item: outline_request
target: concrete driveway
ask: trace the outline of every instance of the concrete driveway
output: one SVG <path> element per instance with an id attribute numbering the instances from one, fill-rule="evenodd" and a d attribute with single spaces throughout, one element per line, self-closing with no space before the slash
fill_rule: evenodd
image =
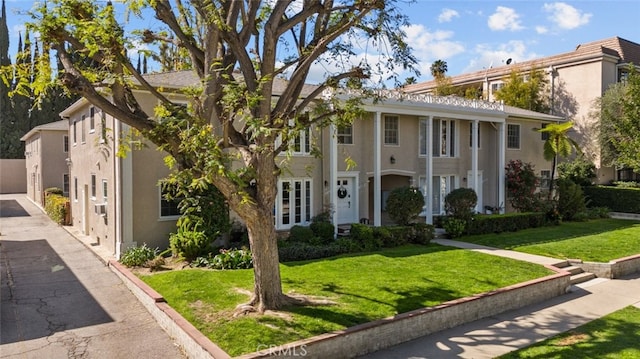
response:
<path id="1" fill-rule="evenodd" d="M 173 339 L 169 337 L 114 273 L 86 247 L 53 222 L 36 206 L 22 195 L 0 195 L 0 267 L 1 271 L 0 336 L 0 358 L 182 358 L 186 357 Z"/>

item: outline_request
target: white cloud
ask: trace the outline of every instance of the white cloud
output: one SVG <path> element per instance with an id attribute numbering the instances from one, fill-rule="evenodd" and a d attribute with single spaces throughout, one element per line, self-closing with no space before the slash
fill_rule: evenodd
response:
<path id="1" fill-rule="evenodd" d="M 454 17 L 458 17 L 460 16 L 458 12 L 455 10 L 446 8 L 441 11 L 438 17 L 438 21 L 439 23 L 450 22 Z"/>
<path id="2" fill-rule="evenodd" d="M 488 25 L 491 30 L 497 31 L 506 30 L 515 31 L 523 29 L 519 19 L 520 15 L 513 9 L 508 7 L 498 6 L 495 13 L 489 16 L 488 21 Z"/>
<path id="3" fill-rule="evenodd" d="M 465 47 L 459 42 L 453 40 L 454 33 L 451 31 L 444 31 L 440 30 L 431 32 L 422 25 L 416 24 L 407 27 L 403 29 L 407 35 L 407 42 L 412 47 L 414 56 L 419 60 L 419 69 L 422 75 L 430 74 L 430 67 L 433 61 L 440 59 L 445 60 L 449 59 L 465 51 Z"/>
<path id="4" fill-rule="evenodd" d="M 588 13 L 584 13 L 574 7 L 563 2 L 558 2 L 554 3 L 544 3 L 543 10 L 549 13 L 548 19 L 560 28 L 565 29 L 574 29 L 589 23 L 592 14 Z"/>
<path id="5" fill-rule="evenodd" d="M 523 61 L 534 59 L 540 57 L 538 54 L 528 52 L 524 42 L 514 40 L 498 45 L 497 47 L 493 47 L 487 44 L 480 44 L 475 47 L 474 51 L 477 55 L 470 62 L 465 68 L 462 73 L 480 70 L 486 68 L 506 65 L 506 60 L 512 59 L 512 64 Z"/>
<path id="6" fill-rule="evenodd" d="M 544 34 L 548 32 L 548 29 L 546 27 L 542 26 L 536 26 L 535 29 L 538 34 Z"/>

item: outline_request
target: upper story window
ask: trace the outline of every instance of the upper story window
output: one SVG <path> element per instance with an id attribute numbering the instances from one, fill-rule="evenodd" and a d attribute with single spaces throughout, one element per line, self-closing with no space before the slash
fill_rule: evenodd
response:
<path id="1" fill-rule="evenodd" d="M 77 203 L 78 199 L 78 190 L 79 192 L 78 185 L 78 178 L 76 177 L 74 177 L 74 199 Z"/>
<path id="2" fill-rule="evenodd" d="M 397 116 L 385 116 L 384 123 L 384 145 L 399 145 L 399 121 Z"/>
<path id="3" fill-rule="evenodd" d="M 307 129 L 300 131 L 296 136 L 293 141 L 293 154 L 303 155 L 307 155 L 311 153 L 311 147 L 310 142 L 311 132 L 309 127 Z"/>
<path id="4" fill-rule="evenodd" d="M 64 173 L 63 176 L 63 196 L 68 197 L 69 195 L 70 186 L 69 175 L 68 173 Z"/>
<path id="5" fill-rule="evenodd" d="M 103 202 L 101 203 L 107 203 L 108 193 L 108 183 L 106 179 L 103 179 L 102 182 L 102 192 Z"/>
<path id="6" fill-rule="evenodd" d="M 508 124 L 507 127 L 507 148 L 510 149 L 520 149 L 520 125 L 516 124 Z"/>
<path id="7" fill-rule="evenodd" d="M 456 120 L 440 119 L 433 119 L 433 139 L 432 148 L 434 157 L 456 157 Z"/>
<path id="8" fill-rule="evenodd" d="M 96 181 L 97 181 L 96 176 L 96 174 L 91 174 L 91 197 L 94 201 L 96 198 L 97 187 L 96 189 L 97 184 Z"/>
<path id="9" fill-rule="evenodd" d="M 81 142 L 82 144 L 86 143 L 86 126 L 85 122 L 86 116 L 84 115 L 82 115 L 81 120 Z"/>
<path id="10" fill-rule="evenodd" d="M 90 109 L 89 122 L 89 129 L 90 133 L 96 132 L 95 131 L 95 107 L 92 106 Z"/>
<path id="11" fill-rule="evenodd" d="M 69 151 L 69 137 L 66 135 L 64 135 L 63 138 L 63 151 L 64 153 L 68 153 Z"/>
<path id="12" fill-rule="evenodd" d="M 541 140 L 546 141 L 549 139 L 549 133 L 547 132 L 541 132 Z M 543 128 L 547 127 L 548 124 L 545 123 L 541 125 L 541 128 Z"/>
<path id="13" fill-rule="evenodd" d="M 469 147 L 473 147 L 473 122 L 469 122 Z M 478 124 L 477 133 L 478 142 L 477 143 L 477 147 L 480 148 L 480 138 L 481 140 L 480 133 L 480 124 Z"/>
<path id="14" fill-rule="evenodd" d="M 549 170 L 541 170 L 540 173 L 540 178 L 539 185 L 541 189 L 548 189 L 549 187 L 551 176 L 551 171 Z"/>
<path id="15" fill-rule="evenodd" d="M 352 123 L 347 125 L 337 126 L 337 142 L 340 144 L 353 144 L 353 127 Z"/>
<path id="16" fill-rule="evenodd" d="M 73 143 L 74 145 L 77 144 L 77 122 L 74 118 L 72 126 L 73 138 Z"/>

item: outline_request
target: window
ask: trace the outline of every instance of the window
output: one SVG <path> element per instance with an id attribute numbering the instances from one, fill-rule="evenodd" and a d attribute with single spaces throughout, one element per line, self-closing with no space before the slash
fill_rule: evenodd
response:
<path id="1" fill-rule="evenodd" d="M 106 141 L 106 135 L 107 131 L 106 124 L 106 113 L 103 111 L 101 111 L 101 126 L 100 143 L 105 143 Z"/>
<path id="2" fill-rule="evenodd" d="M 63 151 L 64 153 L 68 153 L 69 151 L 69 137 L 66 135 L 64 135 L 63 138 Z"/>
<path id="3" fill-rule="evenodd" d="M 92 133 L 95 132 L 95 108 L 92 106 L 90 109 L 89 129 L 91 134 Z"/>
<path id="4" fill-rule="evenodd" d="M 292 227 L 294 225 L 302 225 L 310 223 L 312 215 L 312 186 L 311 179 L 288 179 L 279 181 L 278 186 L 278 197 L 276 203 L 276 227 L 279 229 L 284 229 Z"/>
<path id="5" fill-rule="evenodd" d="M 73 123 L 73 144 L 75 145 L 77 142 L 77 122 L 74 118 Z"/>
<path id="6" fill-rule="evenodd" d="M 164 197 L 166 192 L 162 189 L 159 190 L 160 196 L 160 217 L 168 219 L 174 219 L 180 216 L 179 205 L 180 200 L 168 200 Z"/>
<path id="7" fill-rule="evenodd" d="M 85 122 L 86 116 L 84 115 L 82 115 L 81 122 L 81 142 L 82 144 L 86 143 L 86 127 Z"/>
<path id="8" fill-rule="evenodd" d="M 310 145 L 310 140 L 311 132 L 309 127 L 307 129 L 300 131 L 293 141 L 293 153 L 300 155 L 306 155 L 310 154 L 311 150 Z"/>
<path id="9" fill-rule="evenodd" d="M 469 147 L 472 147 L 473 145 L 473 122 L 469 122 Z M 481 140 L 480 133 L 480 123 L 478 123 L 477 133 L 478 143 L 478 148 L 480 148 L 480 138 Z"/>
<path id="10" fill-rule="evenodd" d="M 432 208 L 432 212 L 434 215 L 445 214 L 444 200 L 447 194 L 457 187 L 457 176 L 453 175 L 443 175 L 441 176 L 432 176 L 432 198 L 431 202 Z M 426 181 L 426 177 L 423 176 L 419 178 L 420 189 L 424 196 L 426 194 L 427 185 Z M 425 206 L 423 209 L 423 214 L 426 214 L 426 205 L 430 202 L 425 200 Z"/>
<path id="11" fill-rule="evenodd" d="M 502 88 L 504 87 L 504 83 L 492 83 L 491 86 L 491 93 L 494 94 Z"/>
<path id="12" fill-rule="evenodd" d="M 337 131 L 337 142 L 340 144 L 353 144 L 353 127 L 350 123 L 349 125 L 338 126 Z"/>
<path id="13" fill-rule="evenodd" d="M 456 130 L 456 124 L 455 120 L 437 119 L 433 119 L 433 139 L 432 148 L 434 157 L 455 157 L 456 153 L 455 149 L 456 145 L 455 136 L 456 138 L 455 128 Z"/>
<path id="14" fill-rule="evenodd" d="M 520 149 L 520 125 L 514 124 L 508 124 L 507 127 L 507 148 L 510 149 Z"/>
<path id="15" fill-rule="evenodd" d="M 549 133 L 547 132 L 541 132 L 541 140 L 543 141 L 547 141 L 549 138 Z M 546 126 L 547 127 L 548 124 L 542 124 L 541 127 L 543 130 Z"/>
<path id="16" fill-rule="evenodd" d="M 96 198 L 96 190 L 97 192 L 96 185 L 96 176 L 95 174 L 91 174 L 91 197 L 94 201 Z"/>
<path id="17" fill-rule="evenodd" d="M 69 179 L 69 174 L 63 174 L 63 196 L 68 197 L 69 195 L 69 188 L 70 184 Z"/>
<path id="18" fill-rule="evenodd" d="M 398 130 L 398 116 L 385 116 L 384 127 L 384 145 L 399 145 Z"/>
<path id="19" fill-rule="evenodd" d="M 78 199 L 78 181 L 77 177 L 74 177 L 74 199 L 77 203 Z"/>
<path id="20" fill-rule="evenodd" d="M 540 188 L 543 189 L 548 189 L 550 184 L 551 175 L 551 171 L 549 170 L 541 170 L 540 173 Z"/>
<path id="21" fill-rule="evenodd" d="M 103 199 L 102 203 L 107 203 L 108 193 L 108 183 L 106 179 L 103 179 L 102 182 L 102 195 Z"/>

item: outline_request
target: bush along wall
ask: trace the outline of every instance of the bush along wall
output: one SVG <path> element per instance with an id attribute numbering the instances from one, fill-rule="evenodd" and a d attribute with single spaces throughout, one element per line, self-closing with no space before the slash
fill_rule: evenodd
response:
<path id="1" fill-rule="evenodd" d="M 46 194 L 45 205 L 45 211 L 50 218 L 57 223 L 63 225 L 67 225 L 66 220 L 67 216 L 67 212 L 69 208 L 69 199 L 60 195 L 52 193 Z"/>
<path id="2" fill-rule="evenodd" d="M 606 207 L 610 209 L 614 212 L 633 213 L 640 213 L 640 188 L 623 188 L 603 186 L 590 186 L 582 188 L 587 200 L 588 207 Z"/>

